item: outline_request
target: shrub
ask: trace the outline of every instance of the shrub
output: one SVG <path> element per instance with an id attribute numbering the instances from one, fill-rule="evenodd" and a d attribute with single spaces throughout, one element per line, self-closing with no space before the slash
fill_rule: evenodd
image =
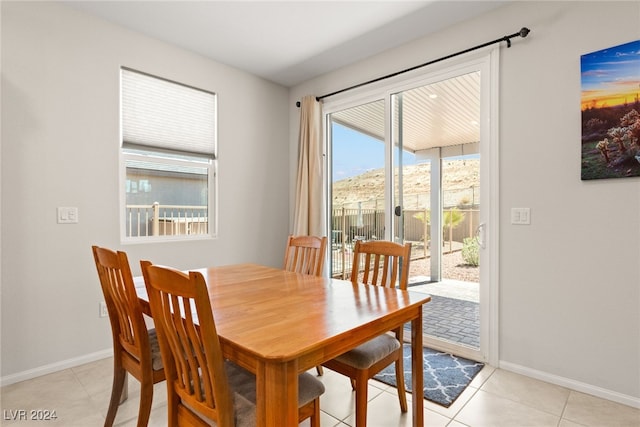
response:
<path id="1" fill-rule="evenodd" d="M 463 238 L 463 246 L 461 254 L 463 259 L 467 265 L 475 266 L 479 266 L 479 245 L 477 240 L 474 236 L 474 238 Z"/>

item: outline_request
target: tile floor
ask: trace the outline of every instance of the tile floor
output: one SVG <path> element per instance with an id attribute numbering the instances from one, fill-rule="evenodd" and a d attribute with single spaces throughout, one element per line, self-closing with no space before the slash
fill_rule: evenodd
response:
<path id="1" fill-rule="evenodd" d="M 598 427 L 640 427 L 640 410 L 487 366 L 478 375 L 467 389 L 449 409 L 424 401 L 425 426 L 462 427 L 466 426 L 511 427 L 538 426 L 563 427 L 591 426 Z M 87 427 L 103 425 L 110 393 L 112 367 L 110 358 L 3 387 L 0 391 L 1 425 L 19 427 L 33 425 L 41 426 L 54 425 Z M 323 378 L 327 391 L 321 398 L 322 426 L 352 426 L 354 422 L 354 396 L 347 378 L 326 369 Z M 371 379 L 369 389 L 369 402 L 368 425 L 372 427 L 398 427 L 411 425 L 411 412 L 401 415 L 395 389 Z M 138 406 L 139 386 L 135 379 L 129 378 L 129 399 L 120 406 L 116 420 L 118 426 L 135 426 Z M 166 391 L 164 382 L 156 385 L 150 426 L 166 426 Z M 22 421 L 10 419 L 21 410 L 34 410 L 56 410 L 56 421 Z M 308 426 L 308 421 L 301 425 Z"/>

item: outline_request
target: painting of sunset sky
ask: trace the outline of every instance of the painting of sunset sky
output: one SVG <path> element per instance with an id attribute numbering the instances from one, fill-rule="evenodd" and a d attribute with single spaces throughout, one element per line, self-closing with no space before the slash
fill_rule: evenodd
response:
<path id="1" fill-rule="evenodd" d="M 640 40 L 581 55 L 581 83 L 582 137 L 582 179 L 634 177 L 640 176 Z"/>

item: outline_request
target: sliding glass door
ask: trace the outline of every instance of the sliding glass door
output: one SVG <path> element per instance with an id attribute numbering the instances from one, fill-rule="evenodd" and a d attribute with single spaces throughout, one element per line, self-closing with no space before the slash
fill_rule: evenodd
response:
<path id="1" fill-rule="evenodd" d="M 334 277 L 349 278 L 353 243 L 359 239 L 372 240 L 381 239 L 412 243 L 409 286 L 412 291 L 430 293 L 433 299 L 425 308 L 425 341 L 429 346 L 488 361 L 481 337 L 487 337 L 481 306 L 482 284 L 480 268 L 487 255 L 486 242 L 482 235 L 486 217 L 481 208 L 489 193 L 481 183 L 481 156 L 487 133 L 487 121 L 489 105 L 483 95 L 489 93 L 483 86 L 486 70 L 480 64 L 403 83 L 359 99 L 346 99 L 341 103 L 326 103 L 324 108 L 331 177 L 329 188 L 330 200 L 331 272 Z"/>

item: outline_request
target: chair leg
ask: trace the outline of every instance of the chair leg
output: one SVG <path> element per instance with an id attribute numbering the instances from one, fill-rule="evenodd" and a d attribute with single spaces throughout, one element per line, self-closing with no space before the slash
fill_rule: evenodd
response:
<path id="1" fill-rule="evenodd" d="M 149 419 L 152 405 L 153 397 L 154 386 L 153 382 L 151 378 L 147 378 L 141 382 L 140 398 L 138 418 L 137 427 L 146 427 Z"/>
<path id="2" fill-rule="evenodd" d="M 166 381 L 167 385 L 167 420 L 168 418 L 167 426 L 178 426 L 178 408 L 180 404 L 180 399 L 175 391 L 172 386 L 171 381 Z"/>
<path id="3" fill-rule="evenodd" d="M 364 370 L 355 380 L 356 409 L 356 427 L 366 427 L 367 423 L 367 411 L 368 389 L 368 378 L 365 374 Z"/>
<path id="4" fill-rule="evenodd" d="M 128 392 L 129 388 L 128 383 L 128 378 L 129 374 L 125 370 L 125 375 L 123 387 L 120 399 L 120 404 L 124 403 L 128 398 L 129 393 Z"/>
<path id="5" fill-rule="evenodd" d="M 120 402 L 122 394 L 124 387 L 124 382 L 127 377 L 125 369 L 118 365 L 114 365 L 114 373 L 112 385 L 112 389 L 110 401 L 104 425 L 104 427 L 110 427 L 113 425 L 115 418 Z"/>
<path id="6" fill-rule="evenodd" d="M 320 401 L 319 397 L 314 400 L 314 402 L 313 415 L 311 416 L 310 421 L 310 427 L 320 427 Z"/>
<path id="7" fill-rule="evenodd" d="M 323 367 L 320 365 L 319 364 L 316 368 L 317 372 L 318 377 L 319 376 L 323 376 Z"/>
<path id="8" fill-rule="evenodd" d="M 406 413 L 408 409 L 407 408 L 407 404 L 405 384 L 404 379 L 403 360 L 402 355 L 396 362 L 395 364 L 397 391 L 401 408 L 401 412 Z"/>

